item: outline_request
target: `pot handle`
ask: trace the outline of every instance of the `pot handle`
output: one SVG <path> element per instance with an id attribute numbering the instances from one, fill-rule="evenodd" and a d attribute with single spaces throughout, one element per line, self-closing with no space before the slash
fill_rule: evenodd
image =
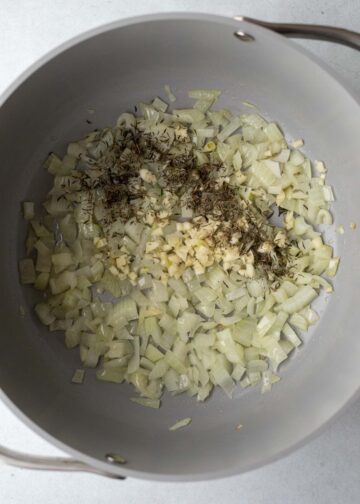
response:
<path id="1" fill-rule="evenodd" d="M 355 49 L 360 50 L 360 33 L 341 28 L 330 26 L 307 24 L 283 23 L 270 22 L 259 20 L 244 16 L 235 16 L 235 20 L 242 21 L 261 26 L 269 29 L 285 36 L 293 38 L 298 38 L 320 40 L 338 43 Z M 247 41 L 254 40 L 252 36 L 246 33 L 239 31 L 234 34 L 241 40 Z"/>
<path id="2" fill-rule="evenodd" d="M 125 479 L 125 477 L 98 470 L 87 464 L 71 458 L 51 457 L 30 455 L 10 449 L 0 445 L 0 461 L 16 467 L 39 470 L 64 471 L 79 472 L 85 472 L 118 479 Z"/>

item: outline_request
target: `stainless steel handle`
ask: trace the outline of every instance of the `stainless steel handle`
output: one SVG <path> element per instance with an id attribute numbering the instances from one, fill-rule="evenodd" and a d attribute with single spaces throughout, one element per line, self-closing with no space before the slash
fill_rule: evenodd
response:
<path id="1" fill-rule="evenodd" d="M 243 21 L 264 27 L 288 37 L 308 39 L 320 40 L 333 42 L 348 46 L 354 49 L 360 50 L 360 33 L 341 28 L 330 26 L 306 24 L 280 23 L 263 21 L 243 16 L 236 16 L 235 19 L 239 21 Z M 240 32 L 239 34 L 235 33 L 240 39 L 246 40 L 246 34 Z"/>
<path id="2" fill-rule="evenodd" d="M 84 463 L 71 458 L 52 457 L 40 456 L 35 456 L 12 450 L 0 445 L 0 460 L 15 467 L 39 470 L 64 471 L 85 472 L 118 479 L 125 479 L 124 477 L 98 470 Z"/>

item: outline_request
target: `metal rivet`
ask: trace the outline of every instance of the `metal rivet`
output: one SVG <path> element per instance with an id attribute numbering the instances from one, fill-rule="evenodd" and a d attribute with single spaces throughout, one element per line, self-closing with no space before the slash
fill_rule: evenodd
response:
<path id="1" fill-rule="evenodd" d="M 255 37 L 254 37 L 251 35 L 242 31 L 238 31 L 234 33 L 235 37 L 244 42 L 250 42 L 255 41 Z"/>
<path id="2" fill-rule="evenodd" d="M 121 456 L 116 454 L 108 453 L 110 454 L 106 454 L 105 457 L 106 461 L 113 464 L 125 464 L 126 462 L 126 460 Z"/>

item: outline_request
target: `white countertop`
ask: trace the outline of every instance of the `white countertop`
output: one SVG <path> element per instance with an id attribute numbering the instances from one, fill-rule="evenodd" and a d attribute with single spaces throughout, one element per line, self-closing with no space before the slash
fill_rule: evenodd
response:
<path id="1" fill-rule="evenodd" d="M 286 458 L 261 469 L 237 477 L 209 482 L 179 484 L 148 482 L 130 479 L 119 481 L 83 474 L 35 472 L 0 465 L 0 503 L 15 504 L 26 502 L 37 504 L 61 504 L 71 502 L 78 504 L 94 504 L 122 502 L 141 504 L 150 501 L 155 504 L 203 503 L 210 504 L 267 504 L 271 502 L 278 504 L 354 504 L 360 501 L 360 480 L 359 476 L 360 456 L 360 400 L 352 405 L 320 436 L 306 446 Z M 0 94 L 14 78 L 39 57 L 65 40 L 85 30 L 114 19 L 149 12 L 190 10 L 229 15 L 241 14 L 271 20 L 332 24 L 360 31 L 360 3 L 356 0 L 225 0 L 221 2 L 180 0 L 126 2 L 125 0 L 0 0 Z M 0 443 L 9 447 L 37 454 L 55 455 L 61 453 L 22 425 L 4 404 L 0 403 Z M 351 49 L 322 42 L 299 42 L 320 56 L 342 76 L 355 93 L 360 94 L 360 54 Z"/>

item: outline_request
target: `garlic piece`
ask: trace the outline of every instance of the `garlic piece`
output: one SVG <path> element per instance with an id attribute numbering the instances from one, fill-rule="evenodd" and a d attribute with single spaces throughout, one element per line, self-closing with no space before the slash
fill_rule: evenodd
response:
<path id="1" fill-rule="evenodd" d="M 157 180 L 155 175 L 149 170 L 145 168 L 141 168 L 143 169 L 140 169 L 139 174 L 141 178 L 141 179 L 150 184 L 152 184 L 156 183 Z"/>

